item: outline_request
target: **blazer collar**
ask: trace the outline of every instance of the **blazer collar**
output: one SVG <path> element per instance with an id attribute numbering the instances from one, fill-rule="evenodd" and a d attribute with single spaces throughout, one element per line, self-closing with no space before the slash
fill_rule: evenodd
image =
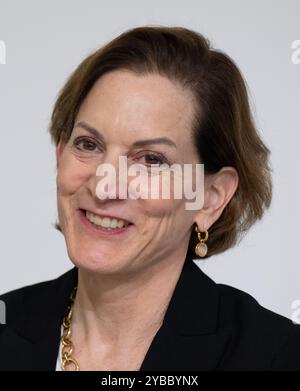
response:
<path id="1" fill-rule="evenodd" d="M 165 325 L 166 325 L 182 335 L 197 335 L 211 333 L 215 331 L 217 326 L 219 300 L 218 291 L 215 283 L 208 276 L 207 277 L 188 255 L 184 263 L 183 268 L 166 312 L 164 320 Z"/>
<path id="2" fill-rule="evenodd" d="M 193 261 L 191 257 L 187 255 L 182 271 L 167 309 L 163 323 L 155 336 L 145 357 L 140 370 L 212 370 L 216 369 L 227 347 L 231 337 L 230 331 L 220 329 L 218 324 L 219 308 L 219 297 L 217 285 L 207 276 L 200 269 Z"/>
<path id="3" fill-rule="evenodd" d="M 219 297 L 217 286 L 194 262 L 191 257 L 187 255 L 179 278 L 169 304 L 162 324 L 150 346 L 140 369 L 145 370 L 165 369 L 176 370 L 193 369 L 197 370 L 204 369 L 213 369 L 217 364 L 229 340 L 229 333 L 218 330 Z M 28 343 L 27 348 L 32 350 L 32 354 L 40 352 L 40 357 L 36 361 L 37 366 L 54 370 L 59 346 L 60 328 L 67 309 L 70 294 L 73 287 L 77 285 L 78 269 L 75 267 L 56 279 L 47 283 L 40 283 L 39 295 L 33 294 L 36 290 L 25 289 L 22 308 L 15 330 L 20 338 Z M 42 353 L 47 355 L 43 358 Z"/>

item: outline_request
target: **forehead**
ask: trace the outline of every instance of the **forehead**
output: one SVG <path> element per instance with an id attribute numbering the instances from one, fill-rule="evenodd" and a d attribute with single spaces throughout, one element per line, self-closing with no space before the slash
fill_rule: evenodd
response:
<path id="1" fill-rule="evenodd" d="M 123 70 L 117 70 L 104 75 L 96 82 L 81 106 L 78 116 L 81 119 L 91 122 L 96 127 L 114 132 L 125 132 L 128 137 L 132 134 L 138 133 L 148 137 L 165 136 L 173 136 L 177 138 L 186 137 L 191 125 L 191 121 L 194 111 L 193 97 L 191 92 L 182 88 L 181 86 L 160 75 L 156 74 L 138 75 L 132 72 Z"/>

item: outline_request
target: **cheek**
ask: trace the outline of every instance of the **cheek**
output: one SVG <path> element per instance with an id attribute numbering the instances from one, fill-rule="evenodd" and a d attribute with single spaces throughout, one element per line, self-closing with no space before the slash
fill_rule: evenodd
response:
<path id="1" fill-rule="evenodd" d="M 57 170 L 57 175 L 56 179 L 58 195 L 69 195 L 73 194 L 88 180 L 90 171 L 88 167 L 75 159 L 71 156 L 66 156 L 61 159 L 59 166 Z"/>
<path id="2" fill-rule="evenodd" d="M 143 214 L 148 218 L 156 218 L 160 221 L 165 218 L 176 219 L 178 214 L 184 209 L 184 204 L 182 200 L 166 199 L 146 199 L 144 200 L 139 200 Z"/>
<path id="3" fill-rule="evenodd" d="M 185 210 L 185 204 L 184 200 L 152 200 L 140 200 L 142 208 L 142 215 L 146 218 L 141 226 L 139 234 L 149 242 L 153 242 L 160 248 L 161 244 L 166 249 L 172 249 L 181 243 L 187 242 L 190 235 L 190 228 L 193 223 L 193 217 L 191 213 Z"/>
<path id="4" fill-rule="evenodd" d="M 183 210 L 187 201 L 186 194 L 186 186 L 184 183 L 184 178 L 183 174 L 174 174 L 164 173 L 166 174 L 156 175 L 151 177 L 147 180 L 145 180 L 146 184 L 144 194 L 147 201 L 147 205 L 149 205 L 149 210 L 157 211 L 157 213 L 164 213 L 174 212 L 178 210 Z"/>
<path id="5" fill-rule="evenodd" d="M 174 174 L 170 176 L 170 179 L 165 179 L 169 176 L 163 177 L 163 176 L 155 178 L 157 186 L 160 188 L 158 199 L 151 198 L 151 192 L 148 192 L 148 198 L 139 200 L 142 212 L 146 217 L 149 223 L 159 226 L 168 232 L 172 231 L 172 236 L 182 237 L 193 223 L 194 216 L 195 212 L 187 209 L 187 202 L 189 202 L 185 195 L 183 180 L 183 176 Z M 163 189 L 169 189 L 169 193 L 164 192 Z M 148 189 L 150 189 L 150 183 Z M 177 190 L 175 190 L 177 184 Z"/>

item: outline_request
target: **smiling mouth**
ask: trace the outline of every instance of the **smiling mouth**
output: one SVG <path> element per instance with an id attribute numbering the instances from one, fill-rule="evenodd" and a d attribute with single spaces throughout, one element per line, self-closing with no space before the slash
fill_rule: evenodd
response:
<path id="1" fill-rule="evenodd" d="M 133 225 L 131 222 L 124 220 L 111 217 L 98 215 L 86 210 L 80 209 L 80 211 L 91 224 L 96 228 L 109 231 L 115 231 L 123 229 L 131 225 Z"/>

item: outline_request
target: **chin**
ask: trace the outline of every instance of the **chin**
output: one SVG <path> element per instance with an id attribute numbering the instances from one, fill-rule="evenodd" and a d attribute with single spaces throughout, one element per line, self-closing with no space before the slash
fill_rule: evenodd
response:
<path id="1" fill-rule="evenodd" d="M 120 260 L 120 253 L 116 254 L 116 250 L 103 252 L 92 252 L 88 250 L 86 252 L 84 249 L 78 250 L 69 251 L 69 256 L 72 261 L 74 265 L 81 269 L 101 274 L 110 274 L 123 272 L 128 270 L 128 265 L 123 256 Z"/>

